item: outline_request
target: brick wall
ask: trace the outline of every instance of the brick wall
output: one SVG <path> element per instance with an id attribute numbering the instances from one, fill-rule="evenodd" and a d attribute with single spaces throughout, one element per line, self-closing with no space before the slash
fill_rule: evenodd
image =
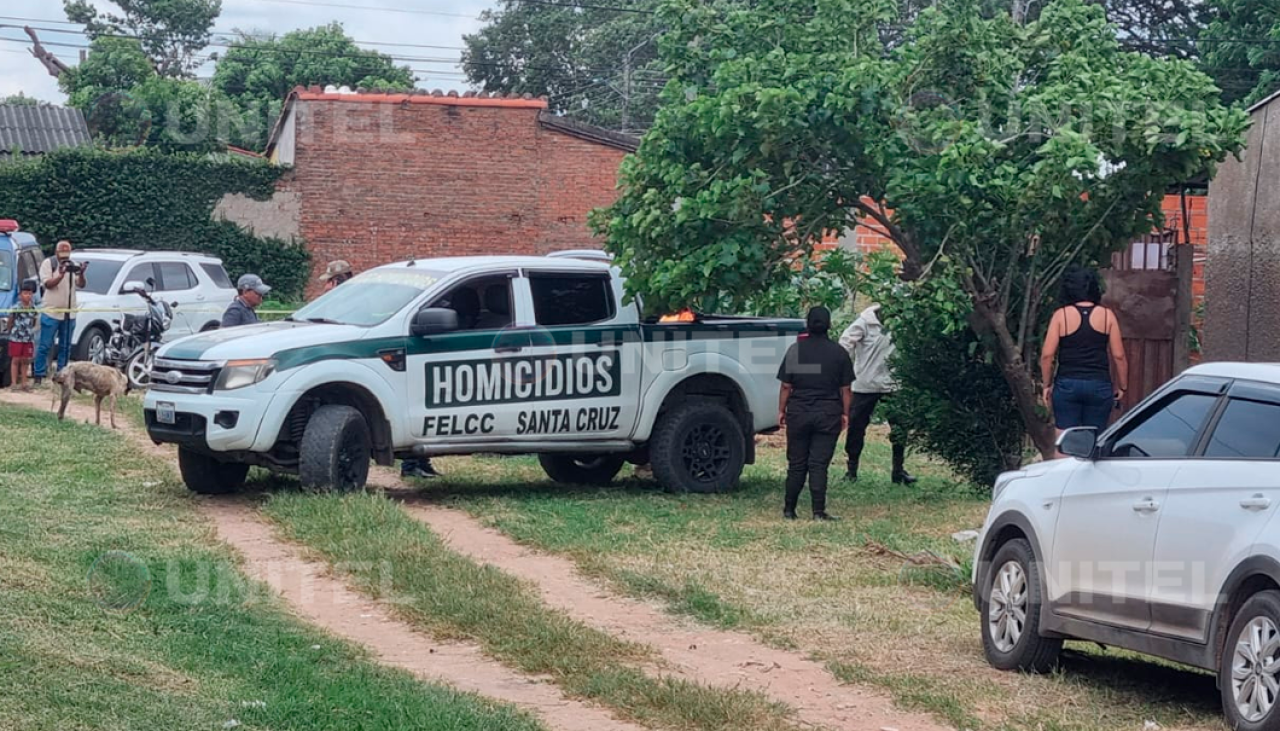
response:
<path id="1" fill-rule="evenodd" d="M 625 152 L 544 127 L 537 119 L 545 105 L 535 100 L 515 100 L 400 97 L 398 104 L 363 96 L 345 100 L 299 98 L 296 104 L 296 146 L 293 177 L 281 188 L 301 196 L 300 233 L 311 252 L 317 276 L 329 260 L 346 259 L 358 270 L 413 257 L 489 254 L 533 254 L 568 248 L 599 248 L 585 221 L 590 210 L 614 202 L 617 172 Z"/>
<path id="2" fill-rule="evenodd" d="M 1196 310 L 1204 300 L 1205 286 L 1204 273 L 1208 242 L 1208 198 L 1202 195 L 1187 195 L 1186 200 L 1189 223 L 1190 244 L 1194 247 L 1193 306 Z M 870 226 L 859 226 L 839 237 L 833 236 L 820 248 L 833 248 L 837 246 L 864 253 L 893 247 L 892 241 L 878 231 L 878 227 L 872 221 Z M 1177 230 L 1179 242 L 1183 241 L 1184 228 L 1180 196 L 1167 194 L 1162 201 L 1162 211 L 1165 217 L 1165 228 Z"/>

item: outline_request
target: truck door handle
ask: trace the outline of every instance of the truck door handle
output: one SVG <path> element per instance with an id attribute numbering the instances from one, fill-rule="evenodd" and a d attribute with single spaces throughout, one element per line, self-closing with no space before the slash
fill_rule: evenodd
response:
<path id="1" fill-rule="evenodd" d="M 1256 494 L 1250 498 L 1241 500 L 1239 504 L 1244 509 L 1257 511 L 1266 509 L 1270 506 L 1271 500 L 1260 494 Z"/>
<path id="2" fill-rule="evenodd" d="M 494 350 L 495 353 L 516 353 L 520 352 L 524 349 L 523 346 L 505 346 L 501 347 L 496 347 Z"/>
<path id="3" fill-rule="evenodd" d="M 1159 508 L 1159 503 L 1150 498 L 1145 498 L 1133 505 L 1133 511 L 1141 513 L 1151 513 L 1156 512 Z"/>

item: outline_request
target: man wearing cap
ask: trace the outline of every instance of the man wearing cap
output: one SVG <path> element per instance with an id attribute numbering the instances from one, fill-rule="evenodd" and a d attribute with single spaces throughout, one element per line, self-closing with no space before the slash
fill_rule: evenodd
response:
<path id="1" fill-rule="evenodd" d="M 337 260 L 331 262 L 327 265 L 326 270 L 318 279 L 324 286 L 325 293 L 331 290 L 337 286 L 353 277 L 354 273 L 350 264 L 344 260 Z"/>
<path id="2" fill-rule="evenodd" d="M 228 307 L 222 318 L 220 328 L 226 328 L 259 323 L 259 319 L 255 310 L 260 306 L 271 289 L 257 274 L 245 274 L 238 279 L 237 284 L 238 295 Z"/>
<path id="3" fill-rule="evenodd" d="M 49 353 L 56 341 L 58 346 L 56 368 L 59 372 L 67 366 L 72 347 L 72 339 L 75 328 L 75 311 L 78 305 L 77 290 L 87 287 L 85 269 L 89 266 L 88 262 L 74 263 L 71 259 L 73 249 L 70 241 L 62 240 L 57 243 L 55 258 L 46 258 L 39 268 L 39 279 L 44 289 L 38 341 L 33 367 L 35 385 L 41 386 L 48 369 Z"/>

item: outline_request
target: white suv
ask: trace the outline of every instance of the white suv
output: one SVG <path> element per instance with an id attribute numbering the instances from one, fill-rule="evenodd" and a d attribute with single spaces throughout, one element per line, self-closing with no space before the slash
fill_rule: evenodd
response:
<path id="1" fill-rule="evenodd" d="M 986 658 L 996 668 L 1043 672 L 1053 665 L 1064 639 L 1088 640 L 1153 655 L 1217 672 L 1225 714 L 1232 729 L 1280 730 L 1280 520 L 1274 517 L 1280 502 L 1280 365 L 1222 363 L 1195 367 L 1159 390 L 1100 436 L 1091 429 L 1067 430 L 1058 448 L 1071 458 L 1042 463 L 1000 476 L 975 557 L 974 584 Z"/>
<path id="2" fill-rule="evenodd" d="M 86 311 L 76 317 L 73 358 L 101 363 L 110 334 L 112 321 L 121 317 L 121 313 L 142 314 L 147 306 L 137 295 L 122 293 L 126 282 L 138 281 L 146 284 L 164 301 L 178 303 L 170 329 L 165 334 L 166 341 L 218 327 L 223 312 L 235 297 L 235 289 L 219 258 L 197 254 L 178 252 L 147 252 L 123 249 L 87 249 L 74 251 L 72 260 L 92 263 L 86 271 L 87 286 L 78 295 L 78 306 Z"/>

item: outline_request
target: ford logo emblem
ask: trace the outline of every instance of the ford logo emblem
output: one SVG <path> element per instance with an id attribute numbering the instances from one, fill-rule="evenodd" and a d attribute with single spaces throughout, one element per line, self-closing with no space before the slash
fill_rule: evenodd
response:
<path id="1" fill-rule="evenodd" d="M 175 370 L 170 370 L 165 376 L 165 380 L 172 385 L 177 385 L 182 380 L 182 372 Z"/>

